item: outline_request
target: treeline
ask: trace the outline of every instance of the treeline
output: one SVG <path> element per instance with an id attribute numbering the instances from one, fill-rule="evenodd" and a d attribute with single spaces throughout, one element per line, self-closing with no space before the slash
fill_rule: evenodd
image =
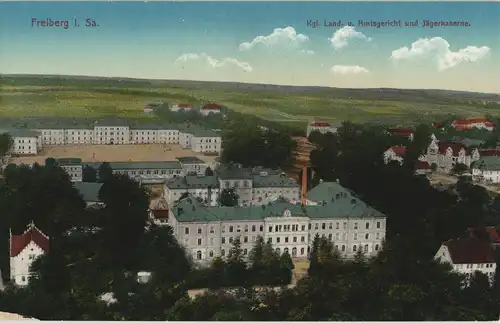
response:
<path id="1" fill-rule="evenodd" d="M 286 252 L 280 255 L 273 247 L 271 243 L 265 243 L 262 237 L 258 236 L 255 245 L 248 255 L 244 254 L 239 237 L 235 239 L 232 247 L 228 253 L 227 258 L 216 257 L 210 266 L 211 267 L 194 270 L 189 280 L 188 287 L 191 289 L 208 288 L 237 287 L 266 286 L 280 286 L 290 284 L 294 267 L 290 254 Z"/>

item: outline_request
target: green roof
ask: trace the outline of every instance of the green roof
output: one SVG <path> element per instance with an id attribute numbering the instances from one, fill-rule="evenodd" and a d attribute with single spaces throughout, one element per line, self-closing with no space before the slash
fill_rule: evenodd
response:
<path id="1" fill-rule="evenodd" d="M 78 158 L 58 158 L 60 159 L 56 159 L 57 163 L 61 166 L 67 166 L 78 165 L 82 165 L 82 159 Z"/>
<path id="2" fill-rule="evenodd" d="M 196 188 L 205 189 L 209 187 L 215 188 L 219 188 L 219 183 L 216 176 L 204 176 L 188 175 L 183 177 L 174 179 L 167 181 L 165 185 L 170 189 L 194 189 Z"/>
<path id="3" fill-rule="evenodd" d="M 185 125 L 187 126 L 180 126 L 180 131 L 185 133 L 189 133 L 196 137 L 220 137 L 220 134 L 217 134 L 217 133 L 210 129 L 203 128 L 199 126 L 189 125 Z"/>
<path id="4" fill-rule="evenodd" d="M 307 200 L 318 202 L 323 201 L 330 201 L 334 198 L 346 197 L 350 197 L 352 196 L 351 192 L 343 187 L 339 184 L 335 182 L 324 182 L 319 184 L 310 190 L 307 194 Z"/>
<path id="5" fill-rule="evenodd" d="M 84 202 L 100 202 L 98 195 L 100 190 L 101 189 L 103 184 L 102 183 L 86 182 L 76 182 L 75 181 L 74 186 L 79 192 L 83 197 Z"/>
<path id="6" fill-rule="evenodd" d="M 293 179 L 289 178 L 285 175 L 277 175 L 271 174 L 273 175 L 267 175 L 263 176 L 259 175 L 252 175 L 253 185 L 254 188 L 263 187 L 299 187 L 299 184 Z"/>
<path id="7" fill-rule="evenodd" d="M 316 205 L 309 205 L 303 208 L 300 204 L 295 204 L 279 201 L 267 205 L 243 207 L 226 207 L 206 206 L 201 203 L 195 198 L 191 197 L 187 197 L 178 202 L 172 209 L 172 212 L 178 222 L 200 222 L 223 221 L 261 221 L 268 217 L 282 217 L 285 210 L 290 210 L 293 217 L 306 217 L 312 219 L 358 218 L 371 217 L 385 217 L 383 214 L 365 204 L 364 202 L 354 198 L 339 198 L 333 202 Z"/>
<path id="8" fill-rule="evenodd" d="M 180 163 L 185 164 L 206 164 L 206 162 L 202 160 L 197 157 L 193 156 L 189 156 L 185 157 L 178 157 L 176 158 Z"/>
<path id="9" fill-rule="evenodd" d="M 182 165 L 177 161 L 171 161 L 157 162 L 151 161 L 137 162 L 132 161 L 128 162 L 109 162 L 110 167 L 114 170 L 144 169 L 182 169 Z M 97 168 L 103 163 L 99 162 L 88 162 L 83 166 L 89 166 L 93 168 Z"/>
<path id="10" fill-rule="evenodd" d="M 12 137 L 36 137 L 40 135 L 40 133 L 36 131 L 34 131 L 27 129 L 21 129 L 12 128 L 8 129 L 0 129 L 0 133 L 7 133 Z"/>
<path id="11" fill-rule="evenodd" d="M 251 173 L 246 170 L 235 165 L 231 164 L 226 164 L 228 165 L 220 165 L 215 171 L 215 172 L 219 178 L 223 180 L 238 179 L 250 179 L 251 177 Z"/>
<path id="12" fill-rule="evenodd" d="M 483 157 L 482 157 L 478 160 L 472 163 L 471 167 L 476 169 L 485 170 L 496 171 L 500 170 L 500 157 L 498 156 L 485 156 Z"/>

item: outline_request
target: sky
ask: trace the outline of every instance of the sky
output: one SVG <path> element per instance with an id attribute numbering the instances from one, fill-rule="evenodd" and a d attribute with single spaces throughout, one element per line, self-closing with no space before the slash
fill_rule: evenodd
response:
<path id="1" fill-rule="evenodd" d="M 49 74 L 236 82 L 357 88 L 371 88 L 375 87 L 445 89 L 500 93 L 500 2 L 198 2 L 0 2 L 0 74 Z M 423 26 L 424 20 L 467 23 L 469 26 Z M 361 26 L 359 20 L 366 22 L 400 21 L 402 26 Z M 43 26 L 40 22 L 47 19 L 54 21 L 68 21 L 68 26 Z M 406 22 L 418 23 L 416 27 L 404 26 Z M 84 25 L 88 18 L 89 26 Z"/>

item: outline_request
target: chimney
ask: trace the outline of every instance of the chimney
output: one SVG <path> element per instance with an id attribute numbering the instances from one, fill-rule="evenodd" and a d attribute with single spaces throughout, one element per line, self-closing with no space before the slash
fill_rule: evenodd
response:
<path id="1" fill-rule="evenodd" d="M 304 207 L 306 204 L 307 184 L 307 173 L 308 169 L 307 166 L 304 166 L 302 170 L 302 184 L 301 199 L 301 203 Z"/>

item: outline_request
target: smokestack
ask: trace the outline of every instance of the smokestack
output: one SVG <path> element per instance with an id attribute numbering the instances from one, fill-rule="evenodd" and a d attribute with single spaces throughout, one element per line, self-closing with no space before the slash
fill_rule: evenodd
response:
<path id="1" fill-rule="evenodd" d="M 306 204 L 307 185 L 307 177 L 308 167 L 306 166 L 304 166 L 302 170 L 302 183 L 301 198 L 301 202 L 304 207 Z"/>

